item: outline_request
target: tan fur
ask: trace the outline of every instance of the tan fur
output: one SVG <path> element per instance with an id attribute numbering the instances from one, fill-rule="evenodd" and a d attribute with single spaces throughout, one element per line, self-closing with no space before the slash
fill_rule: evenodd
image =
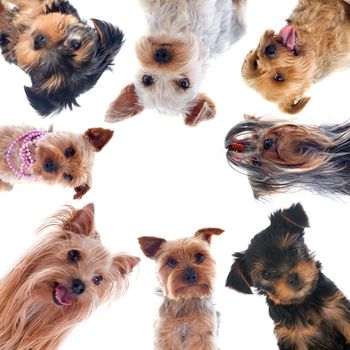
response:
<path id="1" fill-rule="evenodd" d="M 86 186 L 91 187 L 92 168 L 94 160 L 94 154 L 101 149 L 109 141 L 113 134 L 112 130 L 98 128 L 88 130 L 83 134 L 76 134 L 65 132 L 49 132 L 38 140 L 36 145 L 30 144 L 30 150 L 34 163 L 31 171 L 25 172 L 31 175 L 38 176 L 39 180 L 51 185 L 58 184 L 76 188 L 80 186 Z M 19 182 L 25 179 L 16 175 L 9 167 L 6 161 L 6 154 L 11 143 L 18 137 L 36 128 L 35 127 L 25 126 L 4 126 L 0 128 L 0 179 L 4 185 L 0 186 L 0 190 L 9 190 L 11 184 Z M 13 165 L 18 169 L 21 163 L 19 152 L 22 142 L 18 142 L 13 151 L 12 151 L 10 159 Z M 45 171 L 44 166 L 49 159 L 56 165 L 57 169 L 52 173 Z M 73 157 L 67 158 L 64 153 L 68 147 L 73 147 L 75 153 Z M 70 181 L 64 178 L 64 174 L 69 174 L 74 178 Z"/>
<path id="2" fill-rule="evenodd" d="M 126 276 L 138 262 L 138 258 L 124 254 L 112 255 L 102 246 L 94 224 L 94 206 L 90 204 L 79 210 L 68 207 L 52 217 L 46 222 L 40 230 L 51 231 L 41 238 L 38 242 L 16 265 L 0 283 L 0 350 L 55 350 L 73 327 L 88 316 L 95 308 L 108 300 L 112 300 L 124 292 L 127 286 Z M 71 305 L 65 304 L 57 305 L 53 297 L 57 286 L 62 286 L 66 289 L 71 301 Z M 78 279 L 85 285 L 85 292 L 77 294 L 73 291 L 72 287 L 74 279 Z M 76 261 L 70 261 L 69 254 L 73 249 L 79 252 L 80 258 Z M 96 276 L 102 277 L 100 284 L 93 283 Z"/>
<path id="3" fill-rule="evenodd" d="M 212 235 L 220 235 L 224 230 L 211 228 L 206 228 L 198 231 L 191 237 L 170 241 L 155 237 L 140 237 L 139 240 L 142 250 L 146 256 L 155 260 L 157 264 L 158 274 L 164 298 L 155 327 L 155 350 L 217 350 L 216 340 L 217 326 L 217 317 L 211 297 L 213 291 L 215 275 L 215 262 L 210 254 L 209 246 Z M 189 282 L 186 277 L 188 270 L 196 274 L 195 281 Z M 173 266 L 169 266 L 169 259 L 177 263 Z M 204 259 L 199 262 L 197 257 L 200 253 Z"/>
<path id="4" fill-rule="evenodd" d="M 298 113 L 307 103 L 310 98 L 304 96 L 308 88 L 315 82 L 334 71 L 338 69 L 347 67 L 350 63 L 350 20 L 345 3 L 341 0 L 300 0 L 287 22 L 295 28 L 297 35 L 298 55 L 293 53 L 282 44 L 280 35 L 271 30 L 267 30 L 260 40 L 258 47 L 247 55 L 242 67 L 242 74 L 248 85 L 255 89 L 267 100 L 278 103 L 281 110 L 286 113 Z M 277 55 L 271 59 L 264 54 L 264 49 L 271 44 L 277 45 Z M 278 73 L 285 77 L 285 81 L 281 82 L 274 81 L 274 76 Z"/>

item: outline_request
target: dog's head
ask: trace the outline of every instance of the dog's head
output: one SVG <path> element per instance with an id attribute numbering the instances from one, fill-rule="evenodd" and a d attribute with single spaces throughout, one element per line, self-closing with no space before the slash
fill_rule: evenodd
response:
<path id="1" fill-rule="evenodd" d="M 302 110 L 309 100 L 305 95 L 306 90 L 311 86 L 316 66 L 313 53 L 304 48 L 304 45 L 298 42 L 297 34 L 291 25 L 287 25 L 278 34 L 271 30 L 267 30 L 261 38 L 257 48 L 249 52 L 244 61 L 242 68 L 242 75 L 246 82 L 250 86 L 260 93 L 263 97 L 270 101 L 278 103 L 279 108 L 286 113 L 292 114 L 297 113 Z"/>
<path id="2" fill-rule="evenodd" d="M 66 107 L 71 108 L 77 104 L 76 97 L 93 87 L 106 69 L 110 67 L 123 42 L 123 33 L 116 27 L 109 23 L 93 19 L 94 28 L 79 20 L 76 16 L 56 12 L 38 15 L 33 21 L 30 28 L 20 35 L 16 48 L 16 54 L 17 64 L 30 75 L 33 87 L 25 87 L 27 97 L 32 106 L 43 116 L 59 111 Z"/>
<path id="3" fill-rule="evenodd" d="M 320 266 L 308 249 L 304 242 L 304 228 L 309 226 L 307 217 L 301 205 L 297 204 L 285 210 L 280 210 L 271 215 L 270 220 L 270 226 L 255 236 L 252 240 L 247 250 L 243 252 L 235 254 L 235 261 L 227 278 L 226 285 L 240 292 L 248 294 L 252 293 L 251 287 L 256 288 L 259 293 L 267 296 L 267 298 L 276 304 L 289 304 L 302 303 L 313 291 L 318 280 L 320 270 Z"/>
<path id="4" fill-rule="evenodd" d="M 136 81 L 124 88 L 116 100 L 111 103 L 106 115 L 106 121 L 115 122 L 138 114 L 145 108 L 151 108 L 166 114 L 179 114 L 185 116 L 186 125 L 197 125 L 201 120 L 212 118 L 215 114 L 215 104 L 205 95 L 198 92 L 205 73 L 207 54 L 202 45 L 194 35 L 190 34 L 185 37 L 181 36 L 157 35 L 148 36 L 141 38 L 136 47 L 136 53 L 141 65 Z"/>
<path id="5" fill-rule="evenodd" d="M 210 253 L 210 244 L 212 235 L 219 235 L 224 231 L 216 228 L 206 228 L 196 232 L 194 236 L 187 238 L 169 241 L 162 238 L 144 236 L 139 238 L 139 243 L 144 254 L 157 262 L 158 271 L 158 275 L 163 292 L 165 296 L 171 299 L 188 298 L 200 298 L 212 294 L 215 275 L 215 262 Z"/>

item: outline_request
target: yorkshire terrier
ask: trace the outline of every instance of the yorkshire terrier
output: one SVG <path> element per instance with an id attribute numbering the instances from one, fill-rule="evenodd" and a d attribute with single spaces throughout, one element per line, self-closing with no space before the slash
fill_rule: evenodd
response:
<path id="1" fill-rule="evenodd" d="M 216 340 L 217 328 L 217 316 L 211 296 L 214 288 L 215 270 L 215 262 L 212 257 L 209 249 L 212 235 L 219 235 L 224 231 L 217 228 L 205 228 L 196 232 L 194 236 L 186 238 L 169 241 L 162 238 L 144 236 L 139 238 L 141 249 L 146 256 L 156 261 L 158 268 L 158 274 L 164 299 L 159 311 L 159 316 L 155 326 L 155 350 L 217 350 Z"/>
<path id="2" fill-rule="evenodd" d="M 266 296 L 266 300 L 269 308 L 269 313 L 275 325 L 275 332 L 280 350 L 341 350 L 350 349 L 350 303 L 334 283 L 321 272 L 321 264 L 316 260 L 304 242 L 304 228 L 308 227 L 308 217 L 299 203 L 285 210 L 279 210 L 270 216 L 270 226 L 259 233 L 253 238 L 246 251 L 234 254 L 235 261 L 227 278 L 226 286 L 246 294 L 252 294 L 252 287 L 256 288 L 259 294 Z"/>
<path id="3" fill-rule="evenodd" d="M 42 229 L 51 229 L 17 264 L 0 283 L 0 350 L 55 350 L 75 325 L 85 319 L 97 307 L 103 303 L 123 293 L 127 287 L 127 276 L 138 263 L 140 258 L 124 254 L 111 255 L 101 243 L 99 235 L 95 229 L 93 204 L 89 204 L 80 210 L 68 207 L 52 217 L 43 225 Z"/>
<path id="4" fill-rule="evenodd" d="M 201 84 L 204 78 L 209 59 L 218 54 L 238 40 L 244 32 L 243 15 L 244 0 L 140 0 L 148 16 L 149 29 L 148 34 L 140 39 L 136 46 L 136 54 L 141 66 L 134 82 L 126 86 L 111 104 L 107 112 L 105 121 L 116 122 L 140 113 L 145 108 L 152 108 L 162 113 L 173 115 L 180 114 L 184 116 L 186 124 L 192 126 L 197 125 L 200 121 L 213 118 L 216 112 L 214 103 L 208 96 L 199 92 Z"/>
<path id="5" fill-rule="evenodd" d="M 12 189 L 12 184 L 24 181 L 40 181 L 52 185 L 57 183 L 66 186 L 73 187 L 75 191 L 74 199 L 80 199 L 91 187 L 92 168 L 94 159 L 95 152 L 98 152 L 106 145 L 113 135 L 113 131 L 101 128 L 90 128 L 83 134 L 76 134 L 68 132 L 53 132 L 51 127 L 49 131 L 39 130 L 29 126 L 0 126 L 0 191 L 8 191 Z"/>
<path id="6" fill-rule="evenodd" d="M 350 154 L 350 122 L 336 125 L 309 126 L 292 123 L 286 121 L 246 116 L 246 120 L 233 127 L 229 132 L 226 138 L 227 157 L 230 164 L 235 167 L 246 171 L 255 196 L 257 198 L 276 193 L 285 191 L 291 188 L 308 189 L 319 194 L 332 196 L 337 195 L 350 195 L 350 174 L 349 170 Z"/>
<path id="7" fill-rule="evenodd" d="M 79 106 L 75 98 L 93 87 L 106 69 L 110 67 L 123 42 L 123 33 L 116 27 L 109 23 L 95 19 L 92 20 L 94 28 L 90 27 L 85 21 L 81 20 L 76 9 L 67 1 L 63 0 L 0 0 L 0 45 L 4 58 L 10 63 L 14 63 L 30 75 L 32 87 L 25 87 L 25 92 L 30 103 L 40 115 L 46 116 L 54 112 L 58 112 L 67 107 Z"/>
<path id="8" fill-rule="evenodd" d="M 349 66 L 350 62 L 349 54 L 350 50 L 350 8 L 349 1 L 337 0 L 299 0 L 297 6 L 287 21 L 287 25 L 277 34 L 272 30 L 265 31 L 256 49 L 249 52 L 242 66 L 242 75 L 248 85 L 256 90 L 266 99 L 276 103 L 283 112 L 291 114 L 300 112 L 308 102 L 310 97 L 305 96 L 307 89 L 314 83 L 334 71 Z"/>

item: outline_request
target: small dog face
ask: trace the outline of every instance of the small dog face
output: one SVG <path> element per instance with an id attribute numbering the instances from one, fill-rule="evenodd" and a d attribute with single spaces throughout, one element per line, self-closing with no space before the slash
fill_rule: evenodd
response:
<path id="1" fill-rule="evenodd" d="M 32 106 L 42 115 L 46 116 L 53 112 L 57 112 L 66 107 L 71 108 L 77 104 L 76 97 L 94 86 L 104 71 L 109 68 L 123 41 L 123 34 L 117 27 L 105 22 L 93 18 L 93 28 L 80 19 L 76 10 L 67 2 L 60 0 L 50 0 L 43 3 L 38 1 L 28 2 L 19 2 L 15 9 L 8 7 L 0 17 L 0 31 L 2 35 L 1 48 L 6 60 L 16 64 L 30 75 L 33 87 L 25 87 L 26 94 Z"/>
<path id="2" fill-rule="evenodd" d="M 162 238 L 144 236 L 139 238 L 139 242 L 142 250 L 146 256 L 156 261 L 158 268 L 158 274 L 162 290 L 165 296 L 171 299 L 201 298 L 212 294 L 215 275 L 215 262 L 211 256 L 209 248 L 212 235 L 220 235 L 224 230 L 213 228 L 208 228 L 197 231 L 193 237 L 169 241 Z"/>
<path id="3" fill-rule="evenodd" d="M 292 26 L 287 26 L 278 34 L 271 30 L 266 31 L 261 38 L 257 48 L 248 53 L 244 61 L 242 68 L 242 75 L 248 85 L 256 90 L 265 98 L 270 101 L 278 103 L 279 107 L 283 112 L 292 114 L 297 113 L 307 104 L 310 98 L 303 95 L 311 85 L 313 81 L 313 77 L 315 69 L 314 57 L 312 52 L 305 52 L 302 46 L 298 44 L 298 39 L 295 31 Z"/>
<path id="4" fill-rule="evenodd" d="M 303 238 L 304 232 L 304 228 L 309 226 L 307 217 L 301 205 L 297 203 L 286 210 L 279 210 L 270 217 L 271 225 L 255 236 L 246 251 L 234 255 L 236 259 L 227 278 L 226 286 L 235 289 L 240 292 L 249 294 L 252 293 L 251 287 L 256 288 L 259 293 L 264 295 L 276 304 L 297 304 L 301 303 L 313 292 L 319 277 L 319 266 L 305 244 Z"/>

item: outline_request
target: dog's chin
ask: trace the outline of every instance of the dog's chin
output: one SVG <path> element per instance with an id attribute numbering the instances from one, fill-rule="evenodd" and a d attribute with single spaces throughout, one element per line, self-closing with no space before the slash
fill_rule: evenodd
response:
<path id="1" fill-rule="evenodd" d="M 72 301 L 71 294 L 68 290 L 68 289 L 64 287 L 64 286 L 57 283 L 55 283 L 52 294 L 52 298 L 54 303 L 59 306 L 67 306 L 72 305 Z"/>
<path id="2" fill-rule="evenodd" d="M 209 285 L 204 283 L 202 284 L 197 284 L 182 286 L 175 289 L 173 294 L 175 299 L 185 298 L 183 299 L 192 298 L 201 298 L 209 296 L 212 292 L 212 287 Z"/>
<path id="3" fill-rule="evenodd" d="M 311 295 L 313 290 L 313 287 L 308 285 L 309 286 L 305 286 L 301 287 L 297 290 L 292 293 L 291 292 L 289 297 L 282 296 L 277 293 L 265 293 L 269 299 L 273 301 L 275 304 L 286 305 L 300 304 L 304 303 L 307 298 L 307 297 Z"/>

